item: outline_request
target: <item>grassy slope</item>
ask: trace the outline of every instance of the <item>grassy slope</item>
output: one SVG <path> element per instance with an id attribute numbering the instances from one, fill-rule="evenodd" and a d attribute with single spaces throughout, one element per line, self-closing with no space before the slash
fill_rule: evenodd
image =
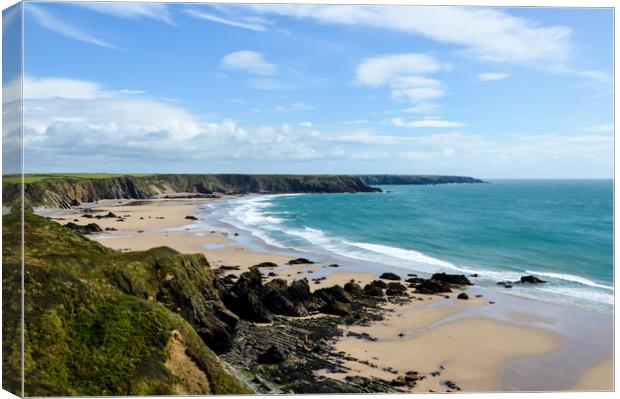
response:
<path id="1" fill-rule="evenodd" d="M 251 393 L 249 388 L 226 370 L 222 363 L 184 319 L 152 298 L 162 282 L 162 275 L 173 274 L 179 278 L 197 278 L 186 275 L 193 270 L 206 269 L 196 256 L 181 255 L 167 248 L 159 248 L 139 253 L 116 253 L 61 226 L 46 219 L 27 213 L 25 219 L 26 266 L 25 335 L 25 374 L 26 396 L 68 395 L 118 395 L 173 394 L 178 379 L 163 365 L 168 356 L 166 346 L 173 330 L 180 332 L 187 347 L 187 353 L 207 376 L 212 394 Z M 20 379 L 15 374 L 19 368 L 19 322 L 17 318 L 19 278 L 19 240 L 15 239 L 19 224 L 19 214 L 12 214 L 4 218 L 3 233 L 3 286 L 5 322 L 3 326 L 4 378 L 4 388 L 17 393 Z"/>
<path id="2" fill-rule="evenodd" d="M 131 176 L 139 177 L 146 176 L 150 176 L 153 174 L 140 174 L 136 173 L 124 174 L 98 173 L 51 173 L 47 174 L 24 174 L 24 184 L 28 184 L 50 179 L 72 179 L 76 180 L 85 179 L 102 179 L 114 177 Z M 5 175 L 3 178 L 3 182 L 15 184 L 20 183 L 21 179 L 20 175 Z"/>

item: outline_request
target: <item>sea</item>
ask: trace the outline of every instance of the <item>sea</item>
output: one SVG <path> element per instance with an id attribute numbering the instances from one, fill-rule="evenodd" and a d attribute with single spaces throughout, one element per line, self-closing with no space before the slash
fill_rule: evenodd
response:
<path id="1" fill-rule="evenodd" d="M 423 274 L 439 272 L 479 275 L 474 280 L 476 284 L 520 296 L 585 307 L 609 314 L 613 313 L 613 180 L 597 179 L 593 180 L 490 180 L 484 184 L 406 185 L 378 186 L 383 192 L 369 193 L 270 195 L 240 197 L 207 205 L 203 211 L 236 228 L 250 232 L 253 236 L 271 246 L 333 256 L 376 265 L 379 272 L 388 266 Z M 510 290 L 497 285 L 501 281 L 515 281 L 524 275 L 535 275 L 548 283 L 535 285 L 514 285 Z"/>

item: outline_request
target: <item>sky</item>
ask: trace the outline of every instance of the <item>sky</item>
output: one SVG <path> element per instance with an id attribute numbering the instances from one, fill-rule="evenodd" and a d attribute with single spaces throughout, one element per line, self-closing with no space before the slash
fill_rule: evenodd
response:
<path id="1" fill-rule="evenodd" d="M 443 174 L 496 178 L 607 178 L 613 175 L 613 14 L 610 9 L 285 5 L 233 5 L 130 3 L 52 4 L 28 2 L 24 8 L 24 118 L 25 168 L 27 172 L 288 173 L 356 173 Z M 9 93 L 19 79 L 4 82 L 4 91 Z"/>

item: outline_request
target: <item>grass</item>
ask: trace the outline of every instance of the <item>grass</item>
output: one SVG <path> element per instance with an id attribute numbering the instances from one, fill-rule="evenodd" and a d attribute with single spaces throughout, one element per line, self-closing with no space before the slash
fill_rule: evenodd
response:
<path id="1" fill-rule="evenodd" d="M 122 174 L 102 173 L 52 173 L 48 174 L 24 174 L 24 183 L 28 184 L 50 179 L 72 179 L 76 180 L 83 179 L 102 179 L 126 176 L 140 177 L 150 176 L 154 174 L 126 173 Z M 16 184 L 21 182 L 21 175 L 17 174 L 3 175 L 3 182 Z"/>
<path id="2" fill-rule="evenodd" d="M 252 393 L 250 388 L 227 371 L 219 358 L 210 350 L 191 324 L 178 313 L 179 303 L 173 303 L 170 298 L 180 298 L 189 314 L 200 316 L 202 309 L 197 305 L 218 298 L 214 285 L 212 272 L 197 255 L 183 255 L 164 247 L 141 252 L 125 253 L 115 252 L 56 223 L 30 213 L 25 213 L 25 333 L 25 396 L 173 395 L 179 378 L 166 369 L 167 343 L 173 330 L 180 332 L 187 347 L 187 353 L 206 375 L 211 393 L 218 394 Z M 20 383 L 20 321 L 19 290 L 21 277 L 20 252 L 20 214 L 13 213 L 3 217 L 3 388 L 18 394 Z M 173 284 L 165 278 L 174 275 Z"/>

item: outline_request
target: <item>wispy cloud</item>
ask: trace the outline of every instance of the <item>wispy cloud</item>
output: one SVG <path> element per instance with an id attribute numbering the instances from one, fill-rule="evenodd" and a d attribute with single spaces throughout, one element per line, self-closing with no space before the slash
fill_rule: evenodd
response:
<path id="1" fill-rule="evenodd" d="M 223 69 L 234 70 L 240 70 L 249 73 L 259 75 L 273 75 L 277 73 L 279 68 L 278 65 L 267 61 L 264 56 L 260 52 L 245 50 L 226 54 L 221 60 L 220 64 Z"/>
<path id="2" fill-rule="evenodd" d="M 391 54 L 368 58 L 364 59 L 357 68 L 357 74 L 355 82 L 360 85 L 371 87 L 389 86 L 392 98 L 399 100 L 407 100 L 413 103 L 445 96 L 447 89 L 440 81 L 422 75 L 439 71 L 446 66 L 439 62 L 436 58 L 429 55 L 416 53 L 404 53 L 400 54 Z"/>
<path id="3" fill-rule="evenodd" d="M 120 49 L 120 47 L 98 38 L 75 27 L 66 22 L 59 19 L 50 13 L 42 7 L 36 6 L 32 4 L 28 4 L 25 8 L 27 14 L 31 15 L 41 26 L 53 32 L 72 39 L 99 46 L 112 49 Z"/>
<path id="4" fill-rule="evenodd" d="M 465 123 L 443 120 L 442 119 L 430 118 L 412 121 L 406 121 L 401 118 L 394 118 L 390 120 L 390 124 L 397 127 L 414 128 L 454 128 L 461 127 L 466 125 Z"/>
<path id="5" fill-rule="evenodd" d="M 483 72 L 485 73 L 480 73 L 477 75 L 477 79 L 481 81 L 493 81 L 502 80 L 507 78 L 511 75 L 507 73 L 487 72 Z"/>
<path id="6" fill-rule="evenodd" d="M 136 20 L 141 19 L 152 19 L 172 25 L 174 25 L 170 11 L 166 4 L 157 3 L 119 2 L 107 2 L 103 3 L 95 2 L 82 2 L 80 3 L 72 3 L 78 6 L 92 10 L 97 12 L 114 16 L 120 18 Z"/>
<path id="7" fill-rule="evenodd" d="M 265 20 L 259 17 L 245 17 L 227 18 L 194 9 L 186 9 L 185 11 L 188 15 L 205 20 L 222 24 L 239 28 L 260 32 L 265 32 L 267 29 Z"/>

